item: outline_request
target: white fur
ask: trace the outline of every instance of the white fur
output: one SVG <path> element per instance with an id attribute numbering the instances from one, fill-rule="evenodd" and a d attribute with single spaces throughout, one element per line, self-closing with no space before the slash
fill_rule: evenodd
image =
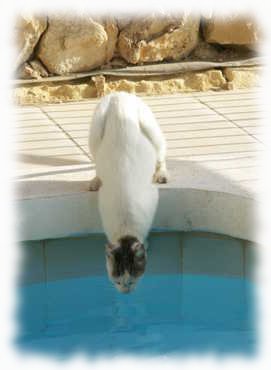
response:
<path id="1" fill-rule="evenodd" d="M 158 183 L 161 178 L 167 177 L 165 162 L 166 145 L 160 129 L 150 109 L 145 105 L 143 101 L 134 95 L 122 92 L 120 93 L 113 93 L 102 98 L 95 111 L 89 137 L 89 144 L 90 150 L 96 164 L 96 177 L 91 181 L 90 190 L 99 190 L 99 208 L 104 229 L 108 239 L 112 244 L 116 244 L 119 239 L 127 234 L 137 237 L 140 242 L 144 241 L 151 227 L 158 201 L 158 190 L 152 182 L 153 176 Z"/>

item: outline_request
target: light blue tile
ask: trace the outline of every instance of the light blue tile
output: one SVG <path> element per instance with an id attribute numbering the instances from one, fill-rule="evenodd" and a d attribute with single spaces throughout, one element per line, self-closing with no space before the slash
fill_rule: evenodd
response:
<path id="1" fill-rule="evenodd" d="M 101 329 L 106 325 L 112 309 L 112 298 L 115 292 L 106 276 L 91 275 L 86 277 L 66 279 L 62 279 L 58 281 L 47 282 L 47 304 L 48 326 L 45 332 L 50 335 L 63 334 L 70 334 L 78 331 L 95 331 L 95 325 L 101 325 Z M 105 316 L 101 317 L 102 313 Z"/>
<path id="2" fill-rule="evenodd" d="M 20 249 L 21 258 L 19 268 L 19 284 L 26 284 L 44 282 L 45 280 L 45 274 L 42 245 L 42 241 L 26 241 L 18 244 L 18 246 Z"/>
<path id="3" fill-rule="evenodd" d="M 239 276 L 243 274 L 244 265 L 243 264 L 243 258 L 242 245 L 241 241 L 229 238 L 229 239 L 222 238 L 206 234 L 206 236 L 198 236 L 191 234 L 184 236 L 182 244 L 183 246 L 183 272 L 190 274 L 203 274 Z"/>
<path id="4" fill-rule="evenodd" d="M 142 322 L 150 323 L 165 322 L 171 322 L 175 320 L 181 319 L 182 289 L 182 275 L 179 273 L 175 274 L 169 273 L 154 274 L 152 275 L 147 273 L 139 283 L 137 288 L 133 294 L 133 299 L 141 308 Z"/>
<path id="5" fill-rule="evenodd" d="M 59 239 L 49 240 L 45 242 L 47 273 L 47 277 L 48 281 L 53 280 L 71 278 L 92 275 L 102 275 L 106 274 L 105 259 L 105 246 L 106 240 L 103 235 L 92 235 L 87 237 Z"/>
<path id="6" fill-rule="evenodd" d="M 207 328 L 217 330 L 221 329 L 232 330 L 243 330 L 252 324 L 252 316 L 253 304 L 251 291 L 252 287 L 241 277 L 206 275 L 185 274 L 182 279 L 183 280 L 182 289 L 182 316 L 186 325 L 195 325 L 200 329 Z"/>
<path id="7" fill-rule="evenodd" d="M 18 320 L 19 340 L 27 337 L 33 338 L 34 337 L 38 337 L 44 333 L 46 327 L 47 313 L 47 302 L 46 285 L 43 283 L 36 284 L 28 284 L 20 287 L 18 291 L 18 305 L 16 314 L 17 322 Z"/>
<path id="8" fill-rule="evenodd" d="M 259 246 L 253 243 L 247 242 L 244 247 L 245 249 L 245 276 L 250 279 L 253 279 L 255 275 L 255 271 L 257 267 L 258 261 L 257 255 L 259 247 Z"/>
<path id="9" fill-rule="evenodd" d="M 180 247 L 181 233 L 172 232 L 166 233 L 161 233 L 151 233 L 149 237 L 148 244 L 148 259 L 147 263 L 146 274 L 175 274 L 181 272 L 181 251 Z"/>
<path id="10" fill-rule="evenodd" d="M 51 335 L 62 334 L 69 334 L 74 333 L 78 330 L 82 332 L 115 331 L 131 329 L 131 325 L 143 327 L 147 324 L 156 324 L 159 322 L 172 322 L 181 317 L 181 274 L 177 277 L 173 275 L 164 275 L 160 276 L 150 275 L 144 277 L 134 292 L 128 295 L 121 294 L 114 289 L 106 277 L 96 276 L 72 279 L 67 279 L 55 282 L 49 282 L 47 288 L 48 304 L 47 302 L 49 324 L 46 333 Z"/>

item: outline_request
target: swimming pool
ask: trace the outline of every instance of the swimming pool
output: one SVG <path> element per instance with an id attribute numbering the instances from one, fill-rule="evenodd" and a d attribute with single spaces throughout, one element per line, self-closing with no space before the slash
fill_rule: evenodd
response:
<path id="1" fill-rule="evenodd" d="M 204 233 L 154 232 L 150 235 L 149 243 L 147 271 L 134 292 L 128 295 L 122 295 L 113 288 L 106 275 L 104 256 L 104 246 L 105 240 L 103 235 L 91 235 L 83 237 L 31 242 L 23 242 L 24 260 L 22 265 L 19 291 L 20 295 L 18 318 L 20 332 L 16 341 L 19 348 L 25 351 L 39 352 L 59 356 L 67 356 L 81 351 L 91 356 L 108 354 L 164 355 L 211 352 L 225 354 L 235 353 L 249 355 L 254 354 L 256 347 L 256 336 L 254 315 L 253 282 L 252 272 L 254 264 L 254 247 L 249 242 L 214 234 Z"/>

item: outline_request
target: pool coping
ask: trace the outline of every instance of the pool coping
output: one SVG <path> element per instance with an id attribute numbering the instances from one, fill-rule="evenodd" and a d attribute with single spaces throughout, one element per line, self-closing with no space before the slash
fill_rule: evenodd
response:
<path id="1" fill-rule="evenodd" d="M 257 201 L 251 197 L 228 193 L 203 189 L 163 189 L 159 188 L 159 204 L 153 224 L 153 229 L 181 231 L 201 231 L 222 234 L 258 243 L 255 231 L 255 209 L 257 205 Z M 38 240 L 68 237 L 81 236 L 93 233 L 104 233 L 98 209 L 98 200 L 97 193 L 89 192 L 83 192 L 64 196 L 20 200 L 16 202 L 20 216 L 19 225 L 18 240 Z"/>

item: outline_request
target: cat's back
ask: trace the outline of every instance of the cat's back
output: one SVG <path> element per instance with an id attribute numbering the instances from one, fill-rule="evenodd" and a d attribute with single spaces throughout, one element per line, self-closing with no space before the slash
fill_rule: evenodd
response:
<path id="1" fill-rule="evenodd" d="M 104 116 L 105 122 L 102 142 L 104 147 L 110 147 L 114 145 L 120 145 L 125 146 L 127 142 L 131 146 L 139 134 L 138 105 L 138 98 L 134 95 L 123 92 L 115 92 L 106 96 L 100 104 L 104 104 L 105 108 L 105 112 Z M 118 149 L 117 147 L 114 149 Z"/>
<path id="2" fill-rule="evenodd" d="M 105 122 L 102 142 L 100 146 L 96 164 L 101 176 L 106 182 L 106 178 L 110 178 L 111 183 L 120 176 L 125 177 L 129 177 L 133 182 L 137 182 L 137 179 L 144 177 L 150 179 L 154 171 L 155 163 L 155 154 L 153 146 L 140 129 L 139 114 L 140 104 L 142 104 L 139 99 L 134 95 L 123 92 L 118 92 L 106 96 L 106 101 Z"/>

